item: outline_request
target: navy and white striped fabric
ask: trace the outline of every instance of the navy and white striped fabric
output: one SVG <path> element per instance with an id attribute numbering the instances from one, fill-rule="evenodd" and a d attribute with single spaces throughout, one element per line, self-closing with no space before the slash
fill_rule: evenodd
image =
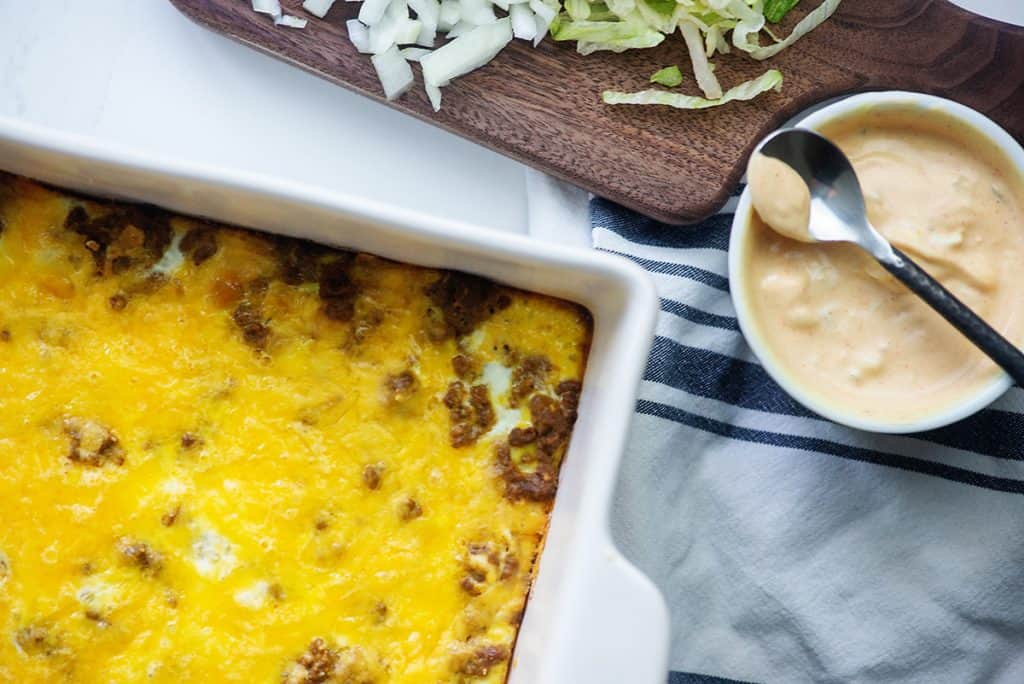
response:
<path id="1" fill-rule="evenodd" d="M 617 544 L 662 588 L 672 612 L 671 684 L 842 682 L 1024 682 L 1024 390 L 1013 388 L 990 408 L 952 427 L 908 437 L 873 435 L 841 427 L 812 414 L 785 394 L 763 370 L 742 339 L 728 293 L 727 254 L 731 214 L 719 214 L 698 227 L 683 229 L 658 224 L 601 199 L 591 201 L 594 246 L 633 260 L 652 273 L 662 301 L 656 340 L 645 374 L 613 516 Z"/>

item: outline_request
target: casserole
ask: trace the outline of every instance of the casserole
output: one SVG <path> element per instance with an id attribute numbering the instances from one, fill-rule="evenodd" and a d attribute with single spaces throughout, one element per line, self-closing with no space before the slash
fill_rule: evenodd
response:
<path id="1" fill-rule="evenodd" d="M 370 253 L 413 264 L 466 271 L 521 288 L 579 302 L 593 313 L 595 328 L 576 428 L 562 470 L 547 539 L 513 658 L 509 682 L 618 681 L 662 681 L 666 670 L 668 627 L 665 607 L 654 587 L 619 555 L 611 544 L 607 524 L 608 506 L 641 372 L 652 337 L 656 299 L 643 272 L 610 256 L 545 245 L 541 248 L 522 238 L 489 234 L 472 227 L 435 220 L 342 196 L 307 190 L 282 182 L 212 169 L 146 161 L 125 152 L 102 150 L 86 141 L 3 120 L 0 124 L 0 149 L 4 170 L 94 194 L 144 201 L 184 213 Z"/>

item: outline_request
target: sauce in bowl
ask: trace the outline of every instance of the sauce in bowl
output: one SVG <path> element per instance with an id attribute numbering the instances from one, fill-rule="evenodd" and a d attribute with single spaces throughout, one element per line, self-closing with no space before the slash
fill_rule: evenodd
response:
<path id="1" fill-rule="evenodd" d="M 744 254 L 744 285 L 754 328 L 787 378 L 822 402 L 869 422 L 912 423 L 953 406 L 998 378 L 1000 370 L 957 331 L 857 247 L 842 243 L 816 244 L 798 241 L 806 187 L 785 164 L 764 158 L 751 164 L 751 184 L 758 183 Z M 858 174 L 872 225 L 1004 335 L 1018 344 L 1024 335 L 1024 184 L 1009 158 L 992 141 L 952 115 L 910 107 L 885 107 L 856 112 L 818 129 L 846 152 Z M 781 230 L 771 230 L 758 212 Z M 782 170 L 761 162 L 782 164 Z"/>

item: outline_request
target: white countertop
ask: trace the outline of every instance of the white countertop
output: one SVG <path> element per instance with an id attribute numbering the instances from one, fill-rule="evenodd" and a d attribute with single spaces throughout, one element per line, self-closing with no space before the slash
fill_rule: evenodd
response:
<path id="1" fill-rule="evenodd" d="M 0 0 L 0 114 L 102 139 L 162 157 L 204 162 L 288 178 L 500 229 L 525 231 L 526 214 L 524 166 L 197 27 L 164 0 L 35 0 Z"/>
<path id="2" fill-rule="evenodd" d="M 526 232 L 527 196 L 524 166 L 199 28 L 176 11 L 166 0 L 0 0 L 3 18 L 0 31 L 0 116 L 11 116 L 167 158 L 187 159 L 287 178 L 499 229 Z M 1024 3 L 1020 0 L 957 0 L 983 13 L 1024 25 Z"/>

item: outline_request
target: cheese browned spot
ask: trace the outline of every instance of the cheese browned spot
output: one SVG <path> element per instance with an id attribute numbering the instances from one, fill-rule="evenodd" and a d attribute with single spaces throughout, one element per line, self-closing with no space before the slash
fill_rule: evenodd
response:
<path id="1" fill-rule="evenodd" d="M 176 504 L 172 509 L 164 513 L 161 517 L 161 524 L 166 527 L 173 526 L 177 520 L 181 512 L 181 504 Z"/>
<path id="2" fill-rule="evenodd" d="M 59 635 L 50 626 L 42 624 L 30 624 L 18 630 L 14 636 L 14 642 L 22 652 L 30 656 L 54 657 L 64 654 L 66 650 Z"/>
<path id="3" fill-rule="evenodd" d="M 406 522 L 413 520 L 423 515 L 423 510 L 420 504 L 412 497 L 406 497 L 399 503 L 399 517 Z"/>
<path id="4" fill-rule="evenodd" d="M 362 478 L 364 484 L 368 489 L 375 490 L 379 488 L 384 471 L 384 465 L 381 463 L 366 464 L 363 469 Z"/>

